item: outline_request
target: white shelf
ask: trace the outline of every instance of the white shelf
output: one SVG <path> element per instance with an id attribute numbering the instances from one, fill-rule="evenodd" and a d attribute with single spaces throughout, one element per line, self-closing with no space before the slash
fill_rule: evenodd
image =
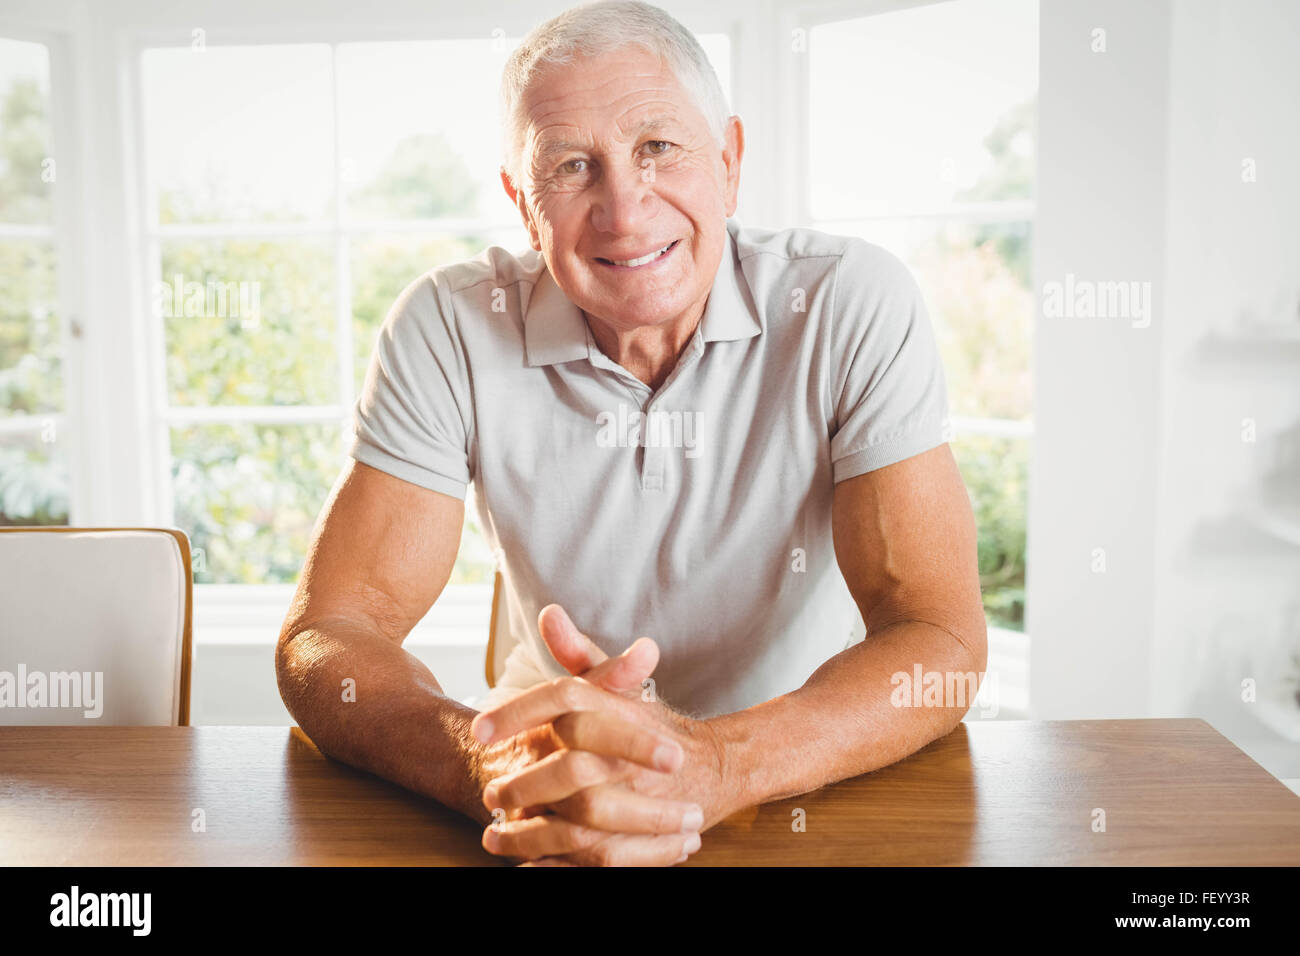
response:
<path id="1" fill-rule="evenodd" d="M 1238 379 L 1244 376 L 1258 379 L 1272 374 L 1285 376 L 1288 383 L 1294 385 L 1300 358 L 1300 329 L 1278 328 L 1268 334 L 1235 332 L 1231 334 L 1212 332 L 1202 338 L 1192 351 L 1191 362 L 1198 371 L 1215 373 L 1217 377 Z"/>

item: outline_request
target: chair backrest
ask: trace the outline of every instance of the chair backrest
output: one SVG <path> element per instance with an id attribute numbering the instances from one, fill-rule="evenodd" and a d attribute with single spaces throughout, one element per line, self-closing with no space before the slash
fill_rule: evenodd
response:
<path id="1" fill-rule="evenodd" d="M 39 725 L 95 723 L 117 725 L 188 725 L 192 644 L 192 583 L 189 540 L 181 530 L 158 528 L 86 528 L 14 526 L 0 528 L 0 724 Z"/>
<path id="2" fill-rule="evenodd" d="M 514 638 L 509 625 L 510 616 L 507 610 L 503 576 L 498 570 L 495 574 L 488 640 L 485 661 L 485 677 L 489 688 L 495 687 L 497 680 L 503 672 L 506 659 L 517 642 Z"/>

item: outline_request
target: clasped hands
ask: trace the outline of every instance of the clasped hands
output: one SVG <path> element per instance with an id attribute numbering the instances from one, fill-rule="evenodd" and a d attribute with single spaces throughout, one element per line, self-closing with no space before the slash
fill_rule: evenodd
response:
<path id="1" fill-rule="evenodd" d="M 474 718 L 470 729 L 483 748 L 480 763 L 483 804 L 494 816 L 482 839 L 487 851 L 538 865 L 670 865 L 683 861 L 700 847 L 700 833 L 729 813 L 724 746 L 708 723 L 677 713 L 650 694 L 643 694 L 643 683 L 658 664 L 659 650 L 654 641 L 642 636 L 620 655 L 611 659 L 580 632 L 559 605 L 548 605 L 539 616 L 540 634 L 555 658 L 572 675 L 537 685 Z"/>

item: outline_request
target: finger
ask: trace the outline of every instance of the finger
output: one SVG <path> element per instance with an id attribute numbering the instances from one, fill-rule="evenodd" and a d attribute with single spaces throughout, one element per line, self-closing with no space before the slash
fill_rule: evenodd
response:
<path id="1" fill-rule="evenodd" d="M 521 867 L 546 866 L 554 866 L 558 867 L 563 866 L 575 867 L 580 865 L 561 857 L 547 857 L 535 861 L 531 860 L 517 864 Z"/>
<path id="2" fill-rule="evenodd" d="M 580 751 L 563 751 L 516 772 L 496 778 L 483 789 L 483 804 L 498 817 L 497 810 L 504 810 L 508 821 L 534 815 L 538 808 L 546 807 L 576 823 L 616 832 L 668 833 L 701 828 L 704 814 L 698 804 L 643 795 L 628 788 L 615 786 L 625 780 L 635 768 L 629 763 Z"/>
<path id="3" fill-rule="evenodd" d="M 632 766 L 621 760 L 578 750 L 561 750 L 519 770 L 496 777 L 483 788 L 483 803 L 490 810 L 501 808 L 508 811 L 547 804 L 568 798 L 586 788 L 618 781 L 626 777 Z"/>
<path id="4" fill-rule="evenodd" d="M 582 826 L 555 815 L 543 815 L 491 826 L 485 829 L 482 844 L 485 850 L 492 854 L 530 860 L 546 856 L 558 856 L 590 847 L 611 835 L 606 832 Z"/>
<path id="5" fill-rule="evenodd" d="M 617 657 L 611 658 L 585 634 L 578 629 L 561 605 L 551 604 L 542 609 L 538 617 L 539 633 L 554 657 L 572 675 L 579 676 L 609 690 L 620 693 L 640 689 L 641 683 L 657 666 L 659 655 L 657 644 L 647 638 L 640 638 Z"/>
<path id="6" fill-rule="evenodd" d="M 573 675 L 579 675 L 607 659 L 608 655 L 575 626 L 565 610 L 559 604 L 550 604 L 543 608 L 538 617 L 539 634 L 558 663 Z"/>
<path id="7" fill-rule="evenodd" d="M 680 767 L 685 758 L 684 751 L 679 742 L 611 714 L 593 711 L 576 711 L 562 715 L 552 722 L 552 729 L 555 736 L 564 747 L 623 759 L 661 772 L 673 772 Z"/>
<path id="8" fill-rule="evenodd" d="M 592 847 L 568 854 L 565 859 L 571 863 L 590 866 L 669 866 L 681 862 L 701 847 L 700 835 L 696 833 L 674 835 L 654 836 L 615 834 Z"/>
<path id="9" fill-rule="evenodd" d="M 581 678 L 569 677 L 557 679 L 532 687 L 511 699 L 476 715 L 471 724 L 471 730 L 480 743 L 488 745 L 534 727 L 546 724 L 565 713 L 580 710 L 608 710 L 635 721 L 637 705 L 627 699 L 600 688 Z"/>
<path id="10" fill-rule="evenodd" d="M 698 831 L 703 823 L 703 810 L 698 804 L 649 796 L 619 785 L 597 785 L 582 789 L 565 798 L 551 801 L 549 805 L 556 814 L 580 825 L 617 833 L 642 834 L 672 834 Z"/>

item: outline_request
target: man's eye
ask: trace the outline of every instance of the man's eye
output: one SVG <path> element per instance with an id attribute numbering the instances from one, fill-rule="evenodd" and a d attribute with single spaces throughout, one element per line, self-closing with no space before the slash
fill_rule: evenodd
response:
<path id="1" fill-rule="evenodd" d="M 580 159 L 572 159 L 562 164 L 559 168 L 561 173 L 570 174 L 578 174 L 586 171 L 586 160 Z"/>
<path id="2" fill-rule="evenodd" d="M 646 145 L 649 152 L 654 155 L 660 155 L 668 151 L 673 145 L 666 141 L 649 141 Z"/>

